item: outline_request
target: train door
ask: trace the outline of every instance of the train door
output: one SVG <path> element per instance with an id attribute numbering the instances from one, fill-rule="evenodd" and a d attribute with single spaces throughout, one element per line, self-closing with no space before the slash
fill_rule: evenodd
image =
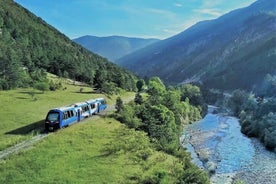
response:
<path id="1" fill-rule="evenodd" d="M 78 123 L 81 119 L 81 110 L 82 112 L 81 108 L 78 108 L 77 111 Z"/>

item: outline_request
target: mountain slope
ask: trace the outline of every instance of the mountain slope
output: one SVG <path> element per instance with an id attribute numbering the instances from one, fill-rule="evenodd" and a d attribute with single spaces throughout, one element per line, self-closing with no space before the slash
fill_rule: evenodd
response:
<path id="1" fill-rule="evenodd" d="M 149 39 L 135 38 L 131 38 L 119 36 L 100 37 L 92 36 L 84 36 L 72 40 L 81 45 L 87 49 L 100 55 L 116 63 L 117 59 L 126 55 L 132 52 L 142 48 L 158 41 L 160 40 L 156 39 Z"/>
<path id="2" fill-rule="evenodd" d="M 11 0 L 0 0 L 0 36 L 1 40 L 0 45 L 0 89 L 9 89 L 19 87 L 24 87 L 33 86 L 38 82 L 44 82 L 46 77 L 45 71 L 61 76 L 68 77 L 84 82 L 99 88 L 103 88 L 118 87 L 126 89 L 135 89 L 134 76 L 130 73 L 101 57 L 88 51 L 71 40 L 57 30 L 16 3 Z"/>
<path id="3" fill-rule="evenodd" d="M 198 23 L 181 33 L 175 36 L 152 45 L 120 59 L 118 64 L 133 71 L 140 76 L 159 76 L 168 83 L 174 84 L 195 81 L 200 81 L 210 87 L 225 89 L 231 89 L 240 88 L 250 90 L 262 80 L 267 73 L 276 74 L 276 62 L 275 39 L 276 23 L 275 2 L 272 0 L 260 0 L 245 8 L 236 10 L 222 16 L 215 20 L 203 21 Z"/>

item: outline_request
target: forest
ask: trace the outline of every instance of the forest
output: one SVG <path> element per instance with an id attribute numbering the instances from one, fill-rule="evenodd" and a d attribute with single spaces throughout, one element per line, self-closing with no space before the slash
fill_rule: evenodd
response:
<path id="1" fill-rule="evenodd" d="M 139 80 L 137 83 L 137 87 L 139 91 L 136 95 L 134 101 L 127 104 L 123 104 L 122 100 L 119 96 L 116 101 L 116 109 L 115 118 L 132 129 L 145 132 L 153 144 L 156 150 L 163 151 L 180 159 L 184 164 L 182 172 L 178 179 L 180 183 L 208 183 L 208 178 L 206 173 L 193 166 L 190 161 L 189 157 L 183 148 L 182 144 L 179 139 L 182 133 L 184 126 L 200 119 L 206 114 L 207 106 L 203 100 L 200 88 L 196 86 L 188 84 L 183 86 L 166 88 L 162 81 L 157 77 L 152 77 L 147 83 L 143 80 Z M 120 150 L 120 146 L 117 146 L 115 142 L 113 148 L 108 151 L 115 152 Z M 146 159 L 148 154 L 145 149 L 143 155 Z M 156 180 L 150 183 L 158 183 Z"/>
<path id="2" fill-rule="evenodd" d="M 0 90 L 5 90 L 20 87 L 31 87 L 40 86 L 46 90 L 55 88 L 46 77 L 47 72 L 55 74 L 61 77 L 69 78 L 86 83 L 90 86 L 94 88 L 100 89 L 104 92 L 112 93 L 117 88 L 122 88 L 130 91 L 135 90 L 135 83 L 136 77 L 130 73 L 101 57 L 88 51 L 82 47 L 73 42 L 67 37 L 38 17 L 18 5 L 14 2 L 9 0 L 0 1 L 0 36 L 1 40 L 0 45 Z"/>
<path id="3" fill-rule="evenodd" d="M 276 88 L 276 76 L 269 75 L 268 73 L 263 81 L 262 87 L 258 90 L 256 94 L 248 94 L 246 91 L 236 90 L 232 93 L 232 97 L 228 100 L 228 105 L 231 109 L 233 111 L 234 115 L 240 118 L 241 130 L 243 133 L 251 137 L 256 137 L 260 139 L 268 149 L 275 150 L 276 152 L 276 92 L 275 94 Z"/>

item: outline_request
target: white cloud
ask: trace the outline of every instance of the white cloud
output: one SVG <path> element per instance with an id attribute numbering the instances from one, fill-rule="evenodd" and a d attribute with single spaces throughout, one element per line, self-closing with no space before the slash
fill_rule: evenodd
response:
<path id="1" fill-rule="evenodd" d="M 175 3 L 174 6 L 178 7 L 182 7 L 183 5 L 179 3 Z"/>
<path id="2" fill-rule="evenodd" d="M 194 12 L 207 15 L 214 17 L 218 17 L 218 16 L 222 15 L 222 12 L 218 11 L 220 10 L 215 9 L 211 9 L 205 8 L 207 9 L 195 9 Z"/>
<path id="3" fill-rule="evenodd" d="M 178 32 L 178 31 L 166 29 L 163 29 L 163 32 L 173 34 L 177 34 Z"/>

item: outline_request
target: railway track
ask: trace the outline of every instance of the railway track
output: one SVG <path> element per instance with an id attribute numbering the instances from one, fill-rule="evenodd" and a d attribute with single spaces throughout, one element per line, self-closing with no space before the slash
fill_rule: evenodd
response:
<path id="1" fill-rule="evenodd" d="M 12 154 L 16 154 L 23 150 L 25 150 L 31 147 L 36 143 L 50 135 L 52 134 L 50 133 L 42 133 L 35 136 L 34 136 L 30 139 L 24 141 L 8 148 L 4 150 L 0 151 L 0 162 L 2 162 L 4 158 L 5 158 Z M 104 116 L 110 113 L 115 110 L 115 104 L 110 104 L 112 105 L 108 105 L 105 111 L 101 112 L 100 114 L 84 120 L 77 123 L 83 123 L 87 121 L 89 119 L 97 119 L 101 117 L 99 116 Z M 124 99 L 124 103 L 126 103 L 134 99 L 134 97 L 130 97 L 126 99 Z"/>
<path id="2" fill-rule="evenodd" d="M 39 134 L 35 136 L 30 139 L 17 144 L 2 151 L 0 151 L 0 161 L 4 159 L 6 157 L 12 154 L 14 154 L 18 153 L 22 150 L 25 150 L 29 148 L 37 142 L 45 138 L 49 135 L 51 134 L 45 133 L 41 133 L 43 134 Z"/>

